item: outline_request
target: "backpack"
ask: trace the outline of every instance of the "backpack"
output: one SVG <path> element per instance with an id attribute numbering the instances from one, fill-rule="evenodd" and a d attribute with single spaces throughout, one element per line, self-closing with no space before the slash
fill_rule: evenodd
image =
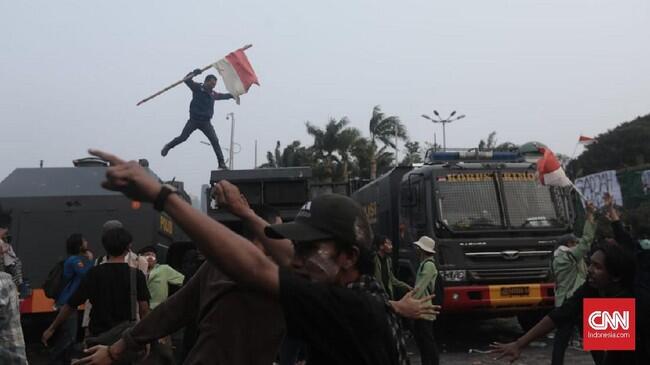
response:
<path id="1" fill-rule="evenodd" d="M 50 270 L 46 279 L 42 286 L 46 297 L 52 299 L 56 300 L 65 287 L 65 284 L 63 276 L 64 270 L 64 259 L 55 264 L 53 268 Z"/>

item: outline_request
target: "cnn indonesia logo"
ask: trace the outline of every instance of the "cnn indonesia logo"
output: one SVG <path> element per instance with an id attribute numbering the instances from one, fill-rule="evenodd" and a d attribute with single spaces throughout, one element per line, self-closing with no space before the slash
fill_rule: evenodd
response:
<path id="1" fill-rule="evenodd" d="M 584 313 L 583 322 L 583 328 L 584 350 L 635 350 L 635 300 L 631 298 L 613 299 L 615 298 L 585 298 L 583 304 Z"/>

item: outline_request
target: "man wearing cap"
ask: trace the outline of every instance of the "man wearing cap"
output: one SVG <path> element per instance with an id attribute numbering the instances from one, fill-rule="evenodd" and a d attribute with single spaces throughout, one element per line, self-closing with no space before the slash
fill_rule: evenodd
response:
<path id="1" fill-rule="evenodd" d="M 107 171 L 104 188 L 123 192 L 132 199 L 153 202 L 156 209 L 165 210 L 195 242 L 208 259 L 239 285 L 266 293 L 276 299 L 283 310 L 289 335 L 304 340 L 310 347 L 310 364 L 409 364 L 398 319 L 381 286 L 372 278 L 373 262 L 370 248 L 372 235 L 366 216 L 361 207 L 349 198 L 336 194 L 323 195 L 304 205 L 294 222 L 269 226 L 264 230 L 270 238 L 285 238 L 294 242 L 291 269 L 281 267 L 245 239 L 201 212 L 194 209 L 176 194 L 171 186 L 163 186 L 135 162 L 126 162 L 113 155 L 91 149 L 93 154 L 110 162 L 112 166 Z M 227 181 L 220 181 L 216 186 L 219 204 L 240 196 L 238 189 Z M 427 306 L 427 313 L 435 313 L 433 306 Z"/>
<path id="2" fill-rule="evenodd" d="M 217 80 L 216 76 L 212 75 L 207 75 L 202 85 L 191 80 L 191 77 L 197 76 L 201 73 L 201 69 L 196 69 L 185 76 L 189 78 L 185 82 L 192 92 L 193 95 L 189 110 L 190 116 L 183 129 L 180 135 L 165 145 L 161 151 L 162 157 L 166 156 L 170 149 L 187 140 L 194 131 L 198 128 L 208 138 L 217 158 L 220 169 L 226 169 L 226 165 L 224 159 L 215 130 L 211 123 L 211 119 L 214 112 L 214 104 L 215 100 L 222 100 L 233 99 L 232 95 L 228 93 L 218 93 L 213 90 L 216 86 Z"/>
<path id="3" fill-rule="evenodd" d="M 579 240 L 574 234 L 568 234 L 561 236 L 558 240 L 558 245 L 553 254 L 552 265 L 552 269 L 555 279 L 555 308 L 560 307 L 566 299 L 570 298 L 576 290 L 584 284 L 587 274 L 587 266 L 584 259 L 589 252 L 593 241 L 596 230 L 596 226 L 593 213 L 594 209 L 593 205 L 589 203 L 586 208 L 586 217 L 582 236 Z M 557 328 L 555 335 L 553 346 L 552 365 L 559 365 L 563 364 L 565 352 L 572 335 L 574 334 L 574 326 L 569 325 Z"/>
<path id="4" fill-rule="evenodd" d="M 432 295 L 435 291 L 435 284 L 438 272 L 434 259 L 435 249 L 435 241 L 431 238 L 423 235 L 419 240 L 413 243 L 416 247 L 420 258 L 420 264 L 417 271 L 415 286 L 415 297 L 418 298 Z M 415 320 L 413 329 L 414 337 L 420 351 L 422 365 L 439 364 L 439 354 L 434 335 L 433 323 L 437 317 L 432 314 L 424 318 Z"/>

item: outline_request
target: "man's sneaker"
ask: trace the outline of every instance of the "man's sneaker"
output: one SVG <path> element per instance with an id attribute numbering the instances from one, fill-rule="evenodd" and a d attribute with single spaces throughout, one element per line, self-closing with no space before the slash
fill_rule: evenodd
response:
<path id="1" fill-rule="evenodd" d="M 168 153 L 170 149 L 167 144 L 162 148 L 161 152 L 161 156 L 165 157 Z"/>
<path id="2" fill-rule="evenodd" d="M 229 170 L 229 168 L 224 164 L 219 164 L 219 169 L 222 170 Z"/>

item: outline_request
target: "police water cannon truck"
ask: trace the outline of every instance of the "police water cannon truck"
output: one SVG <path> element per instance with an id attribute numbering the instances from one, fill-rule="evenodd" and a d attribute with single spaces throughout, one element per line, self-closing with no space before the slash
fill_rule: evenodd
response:
<path id="1" fill-rule="evenodd" d="M 101 187 L 107 168 L 106 162 L 93 158 L 74 160 L 73 167 L 17 168 L 0 182 L 0 204 L 3 210 L 10 211 L 12 218 L 10 230 L 11 243 L 22 262 L 23 275 L 29 285 L 21 292 L 20 310 L 23 314 L 53 312 L 53 299 L 46 297 L 41 287 L 51 269 L 66 256 L 65 246 L 66 240 L 72 233 L 81 233 L 88 241 L 90 250 L 98 257 L 105 254 L 101 241 L 102 225 L 109 220 L 119 220 L 133 236 L 133 250 L 150 245 L 157 245 L 159 249 L 159 262 L 166 262 L 167 249 L 174 244 L 190 240 L 166 213 L 155 211 L 152 205 L 130 200 L 120 193 L 106 190 Z M 170 181 L 178 190 L 181 197 L 190 203 L 190 196 L 184 191 L 182 182 Z M 140 160 L 140 164 L 146 167 L 151 174 L 146 160 Z"/>
<path id="2" fill-rule="evenodd" d="M 470 150 L 451 152 L 438 152 L 431 150 L 426 155 L 426 162 L 420 166 L 399 166 L 354 193 L 352 197 L 364 207 L 376 232 L 389 236 L 396 247 L 394 261 L 399 277 L 413 284 L 417 263 L 412 242 L 425 234 L 436 241 L 436 258 L 444 289 L 444 313 L 478 313 L 498 315 L 517 314 L 523 327 L 528 328 L 544 310 L 554 305 L 554 290 L 549 263 L 558 237 L 572 230 L 574 213 L 568 192 L 564 189 L 542 186 L 537 179 L 535 162 L 538 157 L 516 151 L 499 152 Z"/>

